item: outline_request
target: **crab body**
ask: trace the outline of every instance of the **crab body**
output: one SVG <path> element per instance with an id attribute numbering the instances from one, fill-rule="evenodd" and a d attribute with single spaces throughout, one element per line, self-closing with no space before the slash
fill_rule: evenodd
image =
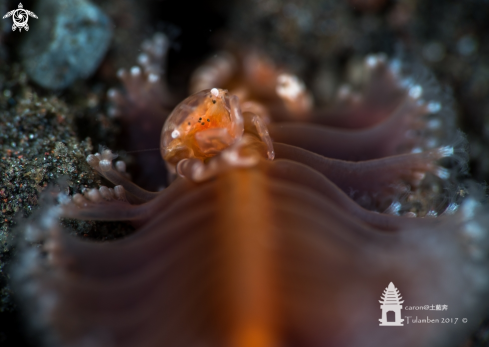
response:
<path id="1" fill-rule="evenodd" d="M 182 158 L 196 158 L 203 161 L 214 156 L 233 144 L 243 133 L 243 117 L 237 105 L 238 101 L 236 97 L 228 95 L 227 91 L 220 89 L 215 88 L 199 92 L 189 97 L 179 104 L 167 119 L 163 128 L 161 138 L 161 144 L 162 156 L 168 163 L 176 165 Z"/>

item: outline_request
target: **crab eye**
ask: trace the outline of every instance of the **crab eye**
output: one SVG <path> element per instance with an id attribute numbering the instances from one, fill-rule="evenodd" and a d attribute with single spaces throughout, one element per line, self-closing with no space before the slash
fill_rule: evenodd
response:
<path id="1" fill-rule="evenodd" d="M 167 119 L 163 128 L 161 138 L 161 150 L 162 156 L 170 165 L 176 165 L 181 159 L 194 158 L 204 160 L 213 156 L 233 144 L 243 133 L 243 122 L 237 97 L 229 95 L 227 91 L 222 89 L 212 88 L 193 94 L 181 102 L 172 112 Z"/>

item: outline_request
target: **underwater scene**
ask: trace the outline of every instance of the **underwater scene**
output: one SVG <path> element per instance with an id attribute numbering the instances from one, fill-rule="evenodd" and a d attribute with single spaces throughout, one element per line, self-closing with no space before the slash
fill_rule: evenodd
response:
<path id="1" fill-rule="evenodd" d="M 0 0 L 0 346 L 38 347 L 478 347 L 489 345 L 489 150 L 489 0 L 214 0 L 192 1 L 150 0 Z"/>

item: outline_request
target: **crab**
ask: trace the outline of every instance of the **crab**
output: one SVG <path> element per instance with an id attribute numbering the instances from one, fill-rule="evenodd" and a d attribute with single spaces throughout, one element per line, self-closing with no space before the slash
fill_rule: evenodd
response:
<path id="1" fill-rule="evenodd" d="M 163 128 L 161 138 L 161 154 L 172 172 L 177 164 L 181 168 L 189 159 L 197 159 L 204 163 L 216 155 L 227 149 L 224 158 L 231 158 L 227 153 L 231 150 L 235 150 L 242 146 L 247 140 L 245 133 L 251 133 L 256 132 L 266 148 L 266 153 L 268 160 L 273 160 L 275 156 L 272 141 L 266 127 L 265 120 L 260 115 L 253 113 L 253 109 L 240 107 L 238 97 L 230 94 L 226 90 L 213 88 L 201 91 L 187 98 L 177 106 L 167 119 Z M 233 160 L 235 165 L 250 165 L 250 158 L 239 160 L 237 155 Z M 183 174 L 183 170 L 179 170 L 179 174 Z"/>

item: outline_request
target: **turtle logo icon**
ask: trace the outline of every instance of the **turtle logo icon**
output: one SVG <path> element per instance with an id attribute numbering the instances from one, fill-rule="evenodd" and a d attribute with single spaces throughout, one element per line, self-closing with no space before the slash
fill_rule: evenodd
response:
<path id="1" fill-rule="evenodd" d="M 19 30 L 19 33 L 23 28 L 27 31 L 29 30 L 28 21 L 28 17 L 30 16 L 37 19 L 38 17 L 33 12 L 23 9 L 23 7 L 22 3 L 19 3 L 18 8 L 9 12 L 3 16 L 3 19 L 12 16 L 13 22 L 12 30 L 15 31 L 17 27 Z"/>

